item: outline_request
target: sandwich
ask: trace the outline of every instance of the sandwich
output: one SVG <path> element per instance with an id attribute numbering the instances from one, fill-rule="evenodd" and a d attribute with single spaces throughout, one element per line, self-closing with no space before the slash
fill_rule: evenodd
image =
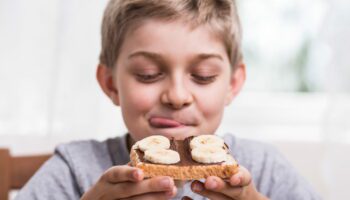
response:
<path id="1" fill-rule="evenodd" d="M 145 177 L 165 176 L 169 176 L 177 180 L 197 180 L 205 178 L 209 176 L 217 176 L 224 179 L 229 177 L 238 172 L 238 164 L 229 152 L 229 149 L 222 138 L 214 135 L 206 135 L 192 136 L 188 137 L 183 140 L 167 139 L 169 138 L 159 135 L 153 135 L 136 142 L 132 147 L 130 153 L 130 165 L 142 169 L 144 173 Z"/>

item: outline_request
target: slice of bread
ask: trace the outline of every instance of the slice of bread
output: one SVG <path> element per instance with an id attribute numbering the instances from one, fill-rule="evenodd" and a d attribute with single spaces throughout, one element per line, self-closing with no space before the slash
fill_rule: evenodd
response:
<path id="1" fill-rule="evenodd" d="M 229 153 L 228 146 L 224 143 L 223 149 L 227 152 L 226 157 L 224 161 L 216 163 L 210 163 L 208 164 L 200 163 L 192 159 L 190 143 L 194 137 L 189 137 L 184 140 L 170 140 L 170 149 L 178 152 L 180 157 L 180 161 L 174 164 L 161 164 L 153 163 L 149 161 L 144 158 L 144 152 L 137 147 L 138 143 L 135 144 L 131 150 L 130 155 L 130 165 L 142 169 L 146 177 L 165 176 L 169 176 L 177 180 L 196 180 L 205 178 L 209 176 L 217 176 L 221 178 L 229 178 L 238 171 L 238 166 L 239 166 L 232 156 Z"/>

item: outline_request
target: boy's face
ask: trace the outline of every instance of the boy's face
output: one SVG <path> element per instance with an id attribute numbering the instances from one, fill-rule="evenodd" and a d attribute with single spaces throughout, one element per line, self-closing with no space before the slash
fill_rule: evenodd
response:
<path id="1" fill-rule="evenodd" d="M 219 125 L 223 114 L 224 107 L 230 103 L 243 84 L 245 77 L 245 68 L 243 64 L 239 65 L 236 71 L 232 73 L 229 59 L 222 41 L 212 33 L 208 27 L 200 26 L 192 30 L 180 21 L 170 22 L 164 22 L 156 20 L 149 20 L 135 30 L 126 35 L 115 68 L 111 69 L 103 66 L 99 67 L 97 74 L 98 79 L 104 91 L 116 105 L 120 105 L 125 123 L 134 140 L 138 140 L 151 135 L 158 134 L 179 139 L 192 135 L 207 134 L 213 134 Z"/>

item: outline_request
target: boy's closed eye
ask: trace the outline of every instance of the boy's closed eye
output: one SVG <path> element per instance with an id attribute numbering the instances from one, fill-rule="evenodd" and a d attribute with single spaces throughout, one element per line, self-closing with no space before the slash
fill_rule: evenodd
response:
<path id="1" fill-rule="evenodd" d="M 134 76 L 137 81 L 148 84 L 155 83 L 162 80 L 168 76 L 171 76 L 171 64 L 167 63 L 165 59 L 161 56 L 157 54 L 152 54 L 148 52 L 139 52 L 129 57 L 129 68 L 131 72 Z M 222 68 L 221 64 L 222 60 L 217 56 L 209 54 L 201 54 L 198 56 L 196 56 L 189 61 L 188 69 L 183 71 L 185 76 L 189 77 L 194 83 L 201 85 L 206 85 L 211 83 L 215 81 L 220 74 Z"/>
<path id="2" fill-rule="evenodd" d="M 219 76 L 221 71 L 221 67 L 213 64 L 207 61 L 208 62 L 204 62 L 199 65 L 198 65 L 192 69 L 191 76 L 194 81 L 199 84 L 206 85 L 204 84 L 209 84 L 215 81 L 218 76 Z"/>
<path id="3" fill-rule="evenodd" d="M 157 81 L 161 79 L 164 75 L 164 73 L 160 72 L 156 72 L 158 73 L 136 73 L 136 77 L 138 81 L 146 83 L 152 83 Z"/>
<path id="4" fill-rule="evenodd" d="M 155 71 L 156 72 L 136 72 L 135 75 L 137 80 L 141 82 L 148 83 L 152 83 L 157 81 L 160 80 L 166 76 L 167 75 L 163 72 L 159 72 Z M 199 84 L 208 84 L 212 82 L 214 82 L 218 75 L 217 73 L 191 73 L 192 80 Z"/>
<path id="5" fill-rule="evenodd" d="M 165 76 L 165 74 L 161 72 L 157 72 L 159 73 L 136 73 L 137 80 L 141 82 L 148 83 L 152 83 L 157 81 L 161 79 Z M 216 80 L 217 75 L 207 75 L 191 74 L 193 80 L 198 83 L 201 84 L 208 84 Z"/>
<path id="6" fill-rule="evenodd" d="M 161 71 L 161 67 L 159 67 L 157 63 L 154 63 L 149 61 L 142 58 L 141 59 L 139 58 L 140 59 L 135 59 L 130 63 L 130 67 L 129 68 L 132 75 L 135 76 L 136 80 L 143 83 L 152 83 L 157 81 L 161 79 L 165 74 Z"/>
<path id="7" fill-rule="evenodd" d="M 191 74 L 192 77 L 194 81 L 195 81 L 200 84 L 210 84 L 208 83 L 214 82 L 217 76 L 218 75 L 205 75 Z"/>

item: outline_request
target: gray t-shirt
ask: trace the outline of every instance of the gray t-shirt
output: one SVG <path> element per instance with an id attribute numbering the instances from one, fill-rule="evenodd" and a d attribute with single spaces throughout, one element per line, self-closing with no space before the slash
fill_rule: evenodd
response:
<path id="1" fill-rule="evenodd" d="M 75 199 L 79 199 L 99 178 L 107 169 L 115 165 L 123 165 L 129 162 L 129 155 L 126 142 L 126 134 L 122 137 L 119 137 L 100 142 L 94 140 L 73 142 L 66 144 L 60 145 L 56 148 L 55 153 L 39 170 L 21 190 L 16 197 L 17 200 L 29 200 L 33 199 L 40 200 L 48 199 L 52 200 Z M 232 154 L 239 164 L 245 167 L 249 170 L 258 191 L 273 200 L 315 200 L 320 198 L 309 185 L 295 170 L 285 158 L 270 146 L 259 142 L 237 138 L 230 134 L 225 134 L 224 139 Z M 182 196 L 188 196 L 196 200 L 204 200 L 205 198 L 192 192 L 190 188 L 190 181 L 178 190 L 177 196 L 173 199 L 181 199 Z"/>

